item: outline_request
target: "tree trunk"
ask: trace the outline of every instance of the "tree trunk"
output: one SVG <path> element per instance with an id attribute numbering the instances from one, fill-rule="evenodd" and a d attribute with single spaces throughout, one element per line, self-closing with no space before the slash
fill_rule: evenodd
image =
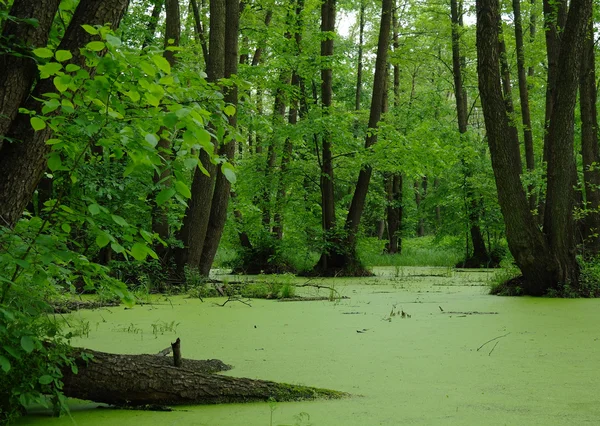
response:
<path id="1" fill-rule="evenodd" d="M 583 231 L 584 255 L 588 257 L 595 256 L 600 253 L 600 239 L 598 235 L 600 231 L 600 151 L 599 153 L 597 110 L 596 105 L 597 95 L 595 65 L 594 32 L 591 23 L 588 27 L 588 34 L 585 39 L 585 44 L 582 57 L 580 89 L 581 138 L 585 195 L 586 202 L 585 207 L 586 214 L 583 220 Z"/>
<path id="2" fill-rule="evenodd" d="M 579 270 L 576 258 L 575 224 L 573 213 L 575 195 L 574 188 L 577 176 L 574 152 L 574 112 L 579 84 L 581 59 L 592 7 L 592 0 L 582 0 L 571 4 L 562 36 L 561 49 L 557 71 L 561 78 L 557 80 L 547 142 L 548 146 L 547 188 L 546 205 L 544 220 L 544 231 L 552 249 L 558 259 L 559 269 L 558 281 L 576 286 L 579 278 Z"/>
<path id="3" fill-rule="evenodd" d="M 364 15 L 366 6 L 364 0 L 362 0 L 360 5 L 359 14 L 359 43 L 358 48 L 357 71 L 357 82 L 356 87 L 355 106 L 355 110 L 360 110 L 362 90 L 362 81 L 363 59 L 364 30 L 365 24 L 365 19 Z"/>
<path id="4" fill-rule="evenodd" d="M 29 202 L 38 183 L 47 166 L 47 156 L 51 147 L 45 143 L 52 133 L 49 128 L 35 132 L 30 123 L 30 116 L 25 114 L 18 114 L 11 124 L 7 135 L 14 143 L 4 144 L 0 153 L 0 218 L 2 225 L 12 227 L 20 217 Z M 116 29 L 128 5 L 128 0 L 106 0 L 102 1 L 82 0 L 79 4 L 67 29 L 58 47 L 59 50 L 70 50 L 73 56 L 69 62 L 80 66 L 85 64 L 79 50 L 94 38 L 80 26 L 84 24 L 93 25 L 109 23 Z M 52 79 L 46 79 L 39 82 L 23 106 L 29 110 L 41 112 L 41 104 L 35 98 L 42 98 L 44 94 L 57 92 Z"/>
<path id="5" fill-rule="evenodd" d="M 567 0 L 543 0 L 544 26 L 546 43 L 547 59 L 546 105 L 545 110 L 543 160 L 547 164 L 549 144 L 548 142 L 549 130 L 549 126 L 555 99 L 554 94 L 558 78 L 558 64 L 561 45 L 561 34 L 564 28 L 566 22 L 567 4 Z M 538 206 L 538 216 L 541 225 L 544 222 L 546 201 L 540 194 Z"/>
<path id="6" fill-rule="evenodd" d="M 0 151 L 2 147 L 4 138 L 12 122 L 17 115 L 19 107 L 23 104 L 37 75 L 37 65 L 35 61 L 27 56 L 20 56 L 8 54 L 3 54 L 0 58 Z M 28 47 L 37 48 L 46 46 L 50 29 L 59 6 L 60 0 L 15 0 L 9 14 L 18 21 L 8 20 L 2 31 L 2 40 L 14 40 Z M 36 26 L 19 20 L 21 19 L 34 19 L 39 22 Z M 18 52 L 24 54 L 30 54 L 30 52 Z"/>
<path id="7" fill-rule="evenodd" d="M 201 46 L 202 51 L 205 64 L 209 63 L 208 62 L 208 57 L 209 53 L 208 48 L 204 27 L 200 15 L 200 11 L 196 0 L 190 0 L 190 2 L 194 19 L 194 28 Z"/>
<path id="8" fill-rule="evenodd" d="M 500 205 L 505 221 L 507 241 L 512 254 L 523 275 L 524 281 L 519 285 L 526 294 L 543 295 L 550 289 L 559 289 L 560 284 L 568 284 L 576 288 L 578 281 L 578 269 L 575 261 L 572 212 L 573 194 L 573 123 L 572 119 L 578 82 L 579 60 L 586 22 L 590 15 L 591 0 L 585 0 L 572 4 L 564 34 L 560 66 L 561 84 L 557 85 L 555 106 L 550 125 L 548 179 L 548 205 L 544 229 L 546 236 L 540 231 L 530 211 L 525 192 L 520 182 L 520 174 L 517 165 L 520 160 L 519 142 L 509 132 L 509 124 L 500 86 L 498 51 L 498 21 L 500 17 L 498 0 L 477 0 L 477 40 L 479 85 L 488 139 Z"/>
<path id="9" fill-rule="evenodd" d="M 142 45 L 142 49 L 145 49 L 154 39 L 155 34 L 162 9 L 165 0 L 154 0 L 154 5 L 149 21 L 147 25 L 146 35 L 144 41 Z"/>
<path id="10" fill-rule="evenodd" d="M 463 62 L 460 51 L 460 37 L 459 30 L 462 26 L 462 12 L 459 8 L 457 0 L 451 0 L 452 43 L 454 85 L 458 120 L 458 129 L 461 136 L 467 132 L 468 120 L 467 94 L 463 84 Z M 478 203 L 474 200 L 478 198 L 470 182 L 469 178 L 472 173 L 470 166 L 463 161 L 465 169 L 466 181 L 466 193 L 469 200 L 467 216 L 469 221 L 469 226 L 474 249 L 472 259 L 467 259 L 462 263 L 466 266 L 473 263 L 480 263 L 480 260 L 489 258 L 484 245 L 478 243 L 483 240 L 481 231 L 479 227 L 479 210 L 472 207 Z M 496 28 L 497 40 L 496 52 L 499 50 L 499 27 Z"/>
<path id="11" fill-rule="evenodd" d="M 217 375 L 212 373 L 230 368 L 218 360 L 199 361 L 183 359 L 181 368 L 175 367 L 171 357 L 151 355 L 120 355 L 80 349 L 76 359 L 78 374 L 73 374 L 70 367 L 63 370 L 64 394 L 69 397 L 122 406 L 211 404 L 277 400 L 275 401 L 292 401 L 322 398 L 340 398 L 348 395 L 343 392 L 257 380 Z M 86 362 L 82 359 L 79 353 L 92 354 L 92 359 Z"/>
<path id="12" fill-rule="evenodd" d="M 387 216 L 388 240 L 388 253 L 392 254 L 401 253 L 401 238 L 400 234 L 401 230 L 402 214 L 402 174 L 394 173 L 386 177 Z"/>
<path id="13" fill-rule="evenodd" d="M 217 170 L 211 159 L 212 153 L 201 150 L 199 155 L 202 165 L 208 171 L 208 176 L 195 168 L 191 191 L 192 197 L 188 202 L 182 228 L 179 234 L 179 238 L 183 243 L 184 247 L 176 251 L 175 260 L 177 267 L 177 273 L 182 278 L 184 274 L 184 267 L 199 268 L 207 232 L 213 198 Z M 225 69 L 225 2 L 221 1 L 210 1 L 210 17 L 209 54 L 207 66 L 207 81 L 215 83 L 224 76 Z M 215 149 L 219 142 L 213 139 Z"/>
<path id="14" fill-rule="evenodd" d="M 517 58 L 517 67 L 519 87 L 519 91 L 524 140 L 526 167 L 528 172 L 532 173 L 535 169 L 533 140 L 529 102 L 529 97 L 526 70 L 525 69 L 525 59 L 524 42 L 520 4 L 520 0 L 512 0 L 514 16 L 515 37 Z M 529 197 L 530 209 L 534 210 L 537 202 L 534 192 L 534 186 L 528 187 Z M 532 25 L 532 39 L 535 34 L 535 20 L 529 23 Z"/>
<path id="15" fill-rule="evenodd" d="M 321 12 L 321 30 L 323 38 L 321 42 L 321 58 L 322 62 L 321 75 L 321 103 L 323 111 L 323 115 L 328 115 L 332 102 L 333 93 L 332 84 L 332 70 L 330 60 L 333 55 L 334 44 L 333 37 L 333 33 L 335 30 L 335 18 L 336 0 L 326 0 L 322 3 Z M 321 171 L 320 182 L 322 217 L 322 226 L 326 240 L 332 239 L 332 233 L 335 227 L 336 220 L 335 213 L 334 182 L 334 176 L 332 152 L 331 144 L 332 140 L 331 132 L 326 130 L 321 134 Z M 329 261 L 327 253 L 323 253 L 318 265 L 320 270 L 327 270 Z"/>
<path id="16" fill-rule="evenodd" d="M 155 172 L 153 176 L 153 181 L 156 191 L 160 188 L 167 188 L 171 187 L 171 176 L 172 172 L 170 166 L 172 155 L 171 143 L 170 139 L 163 137 L 163 133 L 167 133 L 171 130 L 161 126 L 158 133 L 160 137 L 157 147 L 162 159 L 161 172 Z M 164 45 L 165 49 L 171 46 L 179 46 L 181 30 L 179 4 L 179 0 L 166 0 L 165 8 L 166 10 L 166 25 Z M 168 219 L 168 209 L 164 204 L 160 206 L 154 201 L 152 215 L 152 231 L 157 234 L 164 241 L 170 238 L 170 231 Z M 176 60 L 174 51 L 165 50 L 164 55 L 172 69 L 175 65 Z M 161 244 L 156 244 L 155 250 L 159 257 L 164 258 L 166 248 Z"/>
<path id="17" fill-rule="evenodd" d="M 231 184 L 222 171 L 217 174 L 207 231 L 202 252 L 199 268 L 201 275 L 208 276 L 218 248 L 225 225 L 230 194 Z M 226 0 L 225 50 L 224 73 L 224 78 L 232 78 L 237 73 L 239 58 L 238 40 L 239 34 L 239 0 Z M 235 131 L 237 124 L 238 90 L 235 84 L 225 90 L 225 102 L 237 108 L 234 114 L 228 117 L 230 127 Z M 232 136 L 220 149 L 220 154 L 233 164 L 236 142 Z"/>

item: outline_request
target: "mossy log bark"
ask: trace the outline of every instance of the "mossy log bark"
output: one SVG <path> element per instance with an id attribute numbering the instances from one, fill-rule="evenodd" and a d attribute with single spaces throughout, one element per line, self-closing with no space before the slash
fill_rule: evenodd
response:
<path id="1" fill-rule="evenodd" d="M 69 367 L 63 371 L 64 395 L 71 397 L 122 406 L 211 404 L 216 403 L 232 403 L 273 400 L 278 401 L 291 401 L 324 398 L 340 398 L 348 395 L 343 392 L 243 378 L 238 378 L 218 375 L 213 373 L 231 368 L 218 360 L 203 361 L 183 359 L 181 368 L 173 367 L 173 358 L 153 355 L 124 355 L 77 349 L 76 360 L 79 372 L 74 375 Z M 86 362 L 81 356 L 81 352 L 89 355 L 93 358 Z"/>

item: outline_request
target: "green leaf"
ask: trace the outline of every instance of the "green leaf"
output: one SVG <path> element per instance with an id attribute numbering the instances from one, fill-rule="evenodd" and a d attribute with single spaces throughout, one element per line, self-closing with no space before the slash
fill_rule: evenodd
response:
<path id="1" fill-rule="evenodd" d="M 62 166 L 62 161 L 60 156 L 57 152 L 53 152 L 49 158 L 48 161 L 48 168 L 53 172 L 59 170 Z"/>
<path id="2" fill-rule="evenodd" d="M 55 57 L 57 61 L 62 62 L 70 60 L 73 56 L 71 52 L 67 50 L 59 50 L 55 52 Z"/>
<path id="3" fill-rule="evenodd" d="M 192 198 L 191 197 L 191 193 L 190 190 L 186 184 L 184 182 L 180 181 L 176 181 L 175 184 L 175 188 L 178 193 L 184 197 L 188 199 Z"/>
<path id="4" fill-rule="evenodd" d="M 61 226 L 61 228 L 64 232 L 69 233 L 71 232 L 71 226 L 69 224 L 65 223 L 64 222 Z"/>
<path id="5" fill-rule="evenodd" d="M 169 113 L 163 118 L 163 122 L 166 127 L 171 128 L 175 126 L 178 122 L 178 117 L 176 113 Z"/>
<path id="6" fill-rule="evenodd" d="M 5 373 L 8 373 L 11 368 L 11 365 L 9 360 L 5 357 L 0 355 L 0 366 Z"/>
<path id="7" fill-rule="evenodd" d="M 77 71 L 82 68 L 81 67 L 77 65 L 73 64 L 67 64 L 65 68 L 66 71 L 69 72 L 73 72 Z"/>
<path id="8" fill-rule="evenodd" d="M 104 232 L 100 232 L 96 237 L 95 241 L 97 245 L 101 248 L 102 248 L 109 244 L 110 240 L 110 236 L 106 233 Z"/>
<path id="9" fill-rule="evenodd" d="M 185 168 L 189 170 L 193 170 L 198 164 L 198 158 L 186 158 L 188 159 L 184 160 L 184 164 Z"/>
<path id="10" fill-rule="evenodd" d="M 141 261 L 145 260 L 148 254 L 148 249 L 146 245 L 141 243 L 135 243 L 132 247 L 130 251 L 131 254 L 136 260 Z"/>
<path id="11" fill-rule="evenodd" d="M 112 243 L 111 244 L 111 248 L 117 253 L 123 253 L 125 250 L 125 248 L 119 244 L 115 242 L 114 242 Z"/>
<path id="12" fill-rule="evenodd" d="M 31 336 L 25 335 L 26 336 L 22 336 L 20 340 L 21 346 L 25 352 L 30 353 L 34 350 L 35 344 L 33 339 Z"/>
<path id="13" fill-rule="evenodd" d="M 55 86 L 60 92 L 64 92 L 68 89 L 72 79 L 69 75 L 63 75 L 59 76 L 56 76 L 53 80 L 53 82 Z"/>
<path id="14" fill-rule="evenodd" d="M 59 101 L 56 99 L 51 99 L 49 100 L 44 102 L 44 107 L 43 105 L 42 112 L 43 114 L 47 114 L 56 110 L 60 105 Z"/>
<path id="15" fill-rule="evenodd" d="M 157 136 L 157 135 L 148 133 L 150 134 L 146 134 L 145 139 L 152 147 L 156 147 L 157 143 L 158 145 L 159 140 Z"/>
<path id="16" fill-rule="evenodd" d="M 94 203 L 95 204 L 91 204 L 88 206 L 88 210 L 93 216 L 99 214 L 101 210 L 100 211 L 100 207 L 98 204 Z"/>
<path id="17" fill-rule="evenodd" d="M 149 63 L 145 62 L 140 63 L 140 67 L 144 73 L 145 72 L 148 75 L 152 77 L 154 77 L 156 73 L 156 71 L 154 67 Z"/>
<path id="18" fill-rule="evenodd" d="M 129 91 L 125 93 L 133 102 L 137 102 L 140 100 L 140 96 L 139 92 L 132 90 Z"/>
<path id="19" fill-rule="evenodd" d="M 176 192 L 176 190 L 172 188 L 168 188 L 160 191 L 156 197 L 156 204 L 160 206 L 170 199 L 170 198 L 174 196 Z"/>
<path id="20" fill-rule="evenodd" d="M 112 46 L 117 47 L 121 46 L 122 43 L 120 38 L 117 37 L 110 34 L 107 34 L 106 39 L 107 43 Z"/>
<path id="21" fill-rule="evenodd" d="M 124 227 L 128 227 L 129 225 L 126 220 L 122 217 L 117 215 L 111 215 L 112 220 L 117 224 Z"/>
<path id="22" fill-rule="evenodd" d="M 33 53 L 37 56 L 41 58 L 52 58 L 53 56 L 53 51 L 47 48 L 38 48 L 33 50 Z"/>
<path id="23" fill-rule="evenodd" d="M 58 73 L 62 69 L 62 65 L 60 63 L 54 62 L 47 62 L 49 63 L 39 66 L 38 67 L 38 68 L 40 72 L 40 77 L 43 79 L 47 78 Z"/>
<path id="24" fill-rule="evenodd" d="M 34 130 L 37 131 L 42 130 L 46 128 L 46 124 L 44 120 L 43 120 L 38 117 L 31 117 L 30 120 L 31 125 Z"/>
<path id="25" fill-rule="evenodd" d="M 235 184 L 237 179 L 235 174 L 234 167 L 229 163 L 226 162 L 221 165 L 221 170 L 224 175 L 228 181 L 232 184 Z"/>
<path id="26" fill-rule="evenodd" d="M 92 51 L 97 52 L 102 51 L 105 47 L 105 43 L 101 41 L 92 41 L 86 45 L 86 48 Z"/>
<path id="27" fill-rule="evenodd" d="M 224 108 L 224 112 L 226 115 L 231 117 L 235 115 L 236 111 L 236 109 L 233 105 L 229 105 Z"/>
<path id="28" fill-rule="evenodd" d="M 52 383 L 54 379 L 52 376 L 48 375 L 42 375 L 38 380 L 40 384 L 45 385 Z"/>
<path id="29" fill-rule="evenodd" d="M 88 33 L 92 35 L 98 35 L 99 33 L 97 29 L 89 25 L 82 25 L 82 28 Z"/>
<path id="30" fill-rule="evenodd" d="M 167 74 L 170 74 L 171 70 L 171 67 L 169 63 L 164 57 L 159 55 L 156 55 L 152 57 L 153 61 L 158 68 Z"/>

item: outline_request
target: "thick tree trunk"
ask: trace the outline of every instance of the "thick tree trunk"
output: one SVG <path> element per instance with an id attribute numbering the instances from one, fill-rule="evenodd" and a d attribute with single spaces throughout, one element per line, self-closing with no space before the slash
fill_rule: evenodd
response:
<path id="1" fill-rule="evenodd" d="M 531 117 L 529 103 L 529 96 L 526 71 L 525 66 L 525 55 L 524 42 L 520 4 L 520 0 L 512 0 L 514 16 L 515 37 L 517 58 L 517 66 L 520 102 L 524 141 L 526 166 L 528 172 L 533 172 L 535 168 L 533 138 L 531 123 Z M 528 188 L 529 195 L 530 209 L 534 210 L 537 202 L 534 192 L 534 186 Z M 532 39 L 535 34 L 535 20 L 531 23 L 533 32 Z"/>
<path id="2" fill-rule="evenodd" d="M 230 194 L 231 184 L 222 171 L 217 174 L 207 231 L 202 252 L 199 268 L 201 275 L 208 276 L 218 248 L 225 225 Z M 239 58 L 238 40 L 239 34 L 239 0 L 226 0 L 225 50 L 224 71 L 225 78 L 231 78 L 237 73 Z M 235 130 L 237 123 L 238 90 L 235 84 L 225 90 L 225 102 L 235 107 L 236 111 L 228 118 L 230 127 Z M 231 164 L 234 160 L 236 142 L 233 137 L 221 147 L 220 152 Z"/>
<path id="3" fill-rule="evenodd" d="M 38 183 L 47 166 L 47 156 L 50 150 L 50 146 L 45 144 L 52 131 L 48 128 L 37 132 L 32 129 L 30 122 L 30 116 L 26 114 L 19 114 L 12 122 L 6 136 L 16 142 L 3 145 L 0 155 L 0 223 L 4 226 L 12 227 L 20 217 L 29 202 Z M 106 0 L 102 1 L 82 0 L 79 4 L 61 42 L 58 47 L 59 50 L 70 50 L 73 56 L 69 62 L 81 66 L 85 64 L 79 49 L 94 38 L 80 26 L 85 24 L 92 25 L 109 23 L 116 29 L 128 5 L 128 0 Z M 44 94 L 57 92 L 52 79 L 46 79 L 39 82 L 33 92 L 23 106 L 29 110 L 41 112 L 41 104 L 35 98 L 42 98 Z"/>
<path id="4" fill-rule="evenodd" d="M 69 397 L 122 406 L 208 404 L 262 401 L 292 401 L 325 398 L 340 398 L 348 395 L 340 392 L 303 386 L 289 385 L 266 381 L 223 376 L 212 373 L 230 368 L 218 360 L 201 361 L 182 359 L 182 368 L 174 367 L 172 357 L 148 355 L 119 355 L 93 351 L 85 349 L 78 352 L 93 356 L 87 363 L 78 354 L 77 358 L 78 374 L 73 374 L 70 367 L 63 370 L 64 394 Z"/>
<path id="5" fill-rule="evenodd" d="M 580 84 L 581 143 L 586 205 L 585 206 L 586 214 L 583 220 L 583 233 L 582 238 L 584 245 L 583 253 L 587 257 L 594 256 L 600 253 L 600 239 L 598 235 L 600 231 L 600 157 L 598 137 L 597 107 L 596 109 L 597 94 L 595 64 L 594 34 L 593 27 L 590 23 L 588 27 L 588 34 L 585 40 L 585 45 L 582 57 L 582 64 Z"/>
<path id="6" fill-rule="evenodd" d="M 17 115 L 19 108 L 25 100 L 37 75 L 37 65 L 35 61 L 27 56 L 21 56 L 5 54 L 0 57 L 0 151 L 2 147 L 4 138 L 12 122 Z M 15 0 L 10 11 L 10 15 L 18 19 L 36 19 L 38 24 L 34 25 L 20 21 L 7 20 L 2 32 L 2 39 L 7 40 L 13 40 L 21 42 L 23 46 L 37 48 L 46 46 L 51 25 L 58 9 L 60 0 Z M 28 52 L 18 52 L 24 54 L 31 54 Z"/>
<path id="7" fill-rule="evenodd" d="M 560 76 L 555 88 L 554 99 L 547 142 L 548 146 L 547 188 L 544 231 L 552 249 L 558 259 L 559 267 L 558 281 L 576 286 L 579 278 L 579 270 L 576 258 L 575 223 L 573 215 L 575 196 L 574 188 L 577 176 L 574 152 L 574 112 L 579 84 L 581 58 L 592 8 L 592 0 L 580 0 L 572 3 L 569 9 L 567 20 L 562 36 L 561 49 L 557 71 Z"/>
<path id="8" fill-rule="evenodd" d="M 567 4 L 567 0 L 543 0 L 544 26 L 546 43 L 547 59 L 546 105 L 545 109 L 544 136 L 543 161 L 547 164 L 549 144 L 548 141 L 550 120 L 552 115 L 555 97 L 555 90 L 558 78 L 558 64 L 561 47 L 561 35 L 566 23 Z M 538 206 L 538 218 L 543 225 L 546 203 L 545 194 L 540 194 Z"/>
<path id="9" fill-rule="evenodd" d="M 179 234 L 179 238 L 183 243 L 183 248 L 177 250 L 175 254 L 175 260 L 177 267 L 177 272 L 180 277 L 184 277 L 184 267 L 199 268 L 207 232 L 212 204 L 217 170 L 211 159 L 211 153 L 201 150 L 199 155 L 201 163 L 208 172 L 208 176 L 195 168 L 191 191 L 192 197 L 188 202 L 182 228 Z M 225 4 L 223 0 L 210 2 L 209 56 L 207 66 L 207 81 L 215 83 L 224 76 L 225 68 Z M 216 148 L 218 141 L 213 139 L 213 144 Z"/>
<path id="10" fill-rule="evenodd" d="M 479 86 L 500 206 L 504 217 L 508 245 L 523 275 L 524 281 L 520 286 L 526 294 L 541 295 L 552 289 L 558 289 L 561 283 L 577 287 L 579 271 L 575 259 L 574 247 L 572 207 L 573 199 L 573 113 L 577 91 L 579 62 L 586 22 L 590 15 L 591 0 L 584 0 L 571 5 L 563 37 L 562 53 L 558 64 L 562 82 L 556 86 L 556 99 L 549 130 L 548 201 L 544 231 L 546 235 L 542 234 L 533 219 L 525 193 L 520 182 L 520 174 L 517 165 L 520 160 L 519 142 L 509 132 L 509 124 L 499 82 L 498 35 L 499 5 L 497 0 L 477 0 L 477 42 Z"/>
<path id="11" fill-rule="evenodd" d="M 171 141 L 161 135 L 165 132 L 171 131 L 162 126 L 159 130 L 160 139 L 157 145 L 162 161 L 160 173 L 155 171 L 153 178 L 153 182 L 157 192 L 159 188 L 167 188 L 171 187 L 171 176 L 172 172 L 170 166 L 172 158 Z M 166 49 L 170 46 L 179 46 L 181 30 L 179 4 L 179 0 L 166 0 L 165 8 L 166 10 L 166 25 L 164 47 Z M 168 208 L 164 205 L 160 206 L 154 201 L 152 215 L 152 231 L 157 234 L 165 242 L 170 236 L 170 229 L 168 219 Z M 176 60 L 174 51 L 169 50 L 165 50 L 164 56 L 173 69 L 175 65 Z M 156 244 L 155 250 L 159 257 L 164 258 L 167 250 L 162 244 Z"/>

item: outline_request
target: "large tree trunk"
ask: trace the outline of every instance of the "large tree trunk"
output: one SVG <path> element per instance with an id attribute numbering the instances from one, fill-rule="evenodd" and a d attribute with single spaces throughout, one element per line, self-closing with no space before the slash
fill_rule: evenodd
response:
<path id="1" fill-rule="evenodd" d="M 283 384 L 267 381 L 223 376 L 211 373 L 228 369 L 228 366 L 217 360 L 200 361 L 183 359 L 181 368 L 173 366 L 171 357 L 148 355 L 119 355 L 82 349 L 77 352 L 91 355 L 92 359 L 85 362 L 78 353 L 76 360 L 79 372 L 74 375 L 70 367 L 63 369 L 64 394 L 69 397 L 122 406 L 161 405 L 180 405 L 249 402 L 256 401 L 292 401 L 322 398 L 340 398 L 348 395 L 342 392 L 309 387 Z"/>
<path id="2" fill-rule="evenodd" d="M 221 170 L 217 175 L 206 236 L 204 242 L 199 268 L 201 275 L 208 276 L 218 248 L 225 225 L 230 196 L 231 184 Z M 239 58 L 238 40 L 239 34 L 239 0 L 226 0 L 225 52 L 224 73 L 225 78 L 232 78 L 237 73 Z M 228 117 L 230 127 L 235 131 L 237 124 L 238 90 L 235 84 L 225 90 L 225 103 L 236 107 L 235 113 Z M 231 163 L 234 161 L 236 142 L 232 136 L 221 148 L 219 153 Z"/>
<path id="3" fill-rule="evenodd" d="M 0 57 L 0 149 L 1 151 L 5 136 L 20 107 L 29 93 L 34 80 L 37 74 L 37 63 L 28 56 L 29 52 L 19 52 L 25 56 L 5 54 Z M 60 0 L 15 0 L 9 14 L 18 20 L 8 20 L 2 31 L 2 39 L 7 40 L 14 40 L 20 42 L 25 46 L 34 48 L 45 47 L 48 40 L 49 31 L 59 6 Z M 22 19 L 35 19 L 38 23 L 34 25 L 20 21 Z"/>
<path id="4" fill-rule="evenodd" d="M 544 26 L 546 43 L 547 59 L 546 105 L 545 110 L 543 159 L 545 163 L 548 161 L 548 148 L 549 126 L 555 100 L 555 90 L 558 78 L 558 64 L 561 47 L 561 35 L 566 22 L 567 6 L 567 0 L 543 0 Z M 540 224 L 543 224 L 546 204 L 545 194 L 540 194 L 538 206 L 538 216 Z"/>
<path id="5" fill-rule="evenodd" d="M 402 175 L 398 173 L 393 173 L 386 177 L 387 216 L 388 241 L 389 240 L 387 249 L 388 253 L 392 254 L 401 253 L 401 234 L 400 236 L 402 217 Z"/>
<path id="6" fill-rule="evenodd" d="M 547 142 L 548 146 L 547 188 L 546 205 L 544 220 L 544 231 L 552 249 L 558 259 L 559 270 L 558 281 L 576 286 L 578 282 L 579 272 L 576 256 L 575 223 L 573 215 L 575 196 L 574 188 L 577 176 L 574 152 L 574 111 L 578 92 L 581 60 L 588 24 L 591 14 L 592 0 L 574 1 L 570 6 L 564 31 L 562 35 L 561 49 L 557 71 L 560 76 L 556 86 Z"/>
<path id="7" fill-rule="evenodd" d="M 179 238 L 183 243 L 183 248 L 176 250 L 175 259 L 178 275 L 183 278 L 185 266 L 195 269 L 200 267 L 201 258 L 207 233 L 215 185 L 216 166 L 211 161 L 211 154 L 202 149 L 199 155 L 201 163 L 208 172 L 208 176 L 196 168 L 194 172 L 191 189 L 192 197 L 188 202 L 182 228 L 179 234 Z M 210 9 L 209 55 L 207 65 L 207 81 L 214 83 L 224 77 L 225 67 L 225 1 L 211 1 Z M 213 139 L 213 144 L 216 148 L 218 141 Z"/>
<path id="8" fill-rule="evenodd" d="M 26 114 L 19 114 L 12 122 L 6 135 L 15 142 L 3 145 L 0 154 L 0 223 L 4 226 L 12 227 L 21 216 L 47 166 L 47 157 L 51 147 L 45 143 L 52 131 L 48 128 L 35 132 L 30 123 L 30 116 Z M 92 25 L 103 25 L 107 22 L 116 29 L 128 5 L 128 0 L 106 0 L 100 1 L 82 0 L 79 4 L 61 42 L 58 47 L 59 50 L 70 50 L 73 56 L 69 62 L 80 66 L 85 64 L 79 49 L 94 39 L 81 26 L 85 24 Z M 39 81 L 32 94 L 23 106 L 29 110 L 41 112 L 41 104 L 36 99 L 43 98 L 44 94 L 57 92 L 51 78 Z"/>
<path id="9" fill-rule="evenodd" d="M 598 137 L 598 127 L 596 103 L 597 99 L 595 64 L 594 31 L 590 21 L 582 58 L 580 86 L 581 143 L 586 204 L 585 208 L 586 214 L 583 220 L 583 233 L 584 253 L 585 257 L 594 256 L 600 253 L 600 239 L 598 235 L 600 231 L 600 157 Z"/>
<path id="10" fill-rule="evenodd" d="M 574 250 L 572 206 L 573 200 L 573 113 L 578 80 L 579 60 L 586 22 L 590 15 L 591 0 L 583 0 L 572 4 L 563 36 L 562 53 L 558 64 L 562 83 L 557 85 L 549 135 L 548 198 L 544 234 L 539 230 L 530 210 L 527 198 L 520 181 L 520 174 L 517 165 L 520 161 L 519 143 L 511 134 L 500 85 L 498 50 L 498 22 L 500 18 L 498 0 L 477 0 L 477 41 L 479 85 L 488 139 L 500 205 L 504 217 L 508 245 L 523 275 L 524 281 L 520 286 L 526 294 L 541 295 L 552 289 L 558 289 L 561 284 L 568 284 L 576 288 L 578 281 L 578 271 Z"/>

